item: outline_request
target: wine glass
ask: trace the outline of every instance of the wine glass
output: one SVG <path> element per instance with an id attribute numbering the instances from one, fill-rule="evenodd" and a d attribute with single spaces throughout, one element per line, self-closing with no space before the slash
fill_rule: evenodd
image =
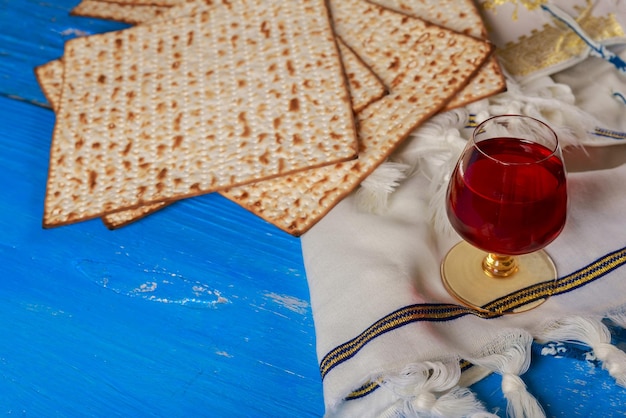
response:
<path id="1" fill-rule="evenodd" d="M 447 214 L 452 226 L 464 240 L 452 248 L 442 262 L 441 271 L 443 282 L 448 291 L 464 304 L 485 313 L 500 314 L 522 312 L 533 308 L 544 302 L 552 294 L 557 276 L 555 265 L 543 248 L 555 239 L 563 229 L 566 220 L 567 202 L 566 172 L 557 136 L 548 125 L 534 118 L 521 115 L 500 115 L 486 120 L 476 127 L 457 163 L 449 183 L 446 202 Z"/>

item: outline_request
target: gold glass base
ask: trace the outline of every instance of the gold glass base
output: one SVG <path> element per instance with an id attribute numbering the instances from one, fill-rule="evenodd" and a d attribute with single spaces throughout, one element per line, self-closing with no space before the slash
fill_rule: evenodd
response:
<path id="1" fill-rule="evenodd" d="M 515 257 L 515 270 L 510 274 L 495 277 L 486 273 L 482 265 L 500 261 L 485 259 L 488 254 L 463 241 L 453 247 L 448 253 L 442 262 L 441 271 L 442 280 L 448 292 L 465 305 L 482 312 L 497 314 L 520 313 L 534 308 L 545 302 L 553 292 L 557 276 L 555 265 L 547 253 L 543 250 L 528 254 Z"/>

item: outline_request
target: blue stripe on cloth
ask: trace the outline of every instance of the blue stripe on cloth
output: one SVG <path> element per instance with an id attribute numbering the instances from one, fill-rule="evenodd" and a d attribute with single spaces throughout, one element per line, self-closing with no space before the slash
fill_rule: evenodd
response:
<path id="1" fill-rule="evenodd" d="M 502 315 L 486 312 L 482 312 L 471 308 L 453 304 L 416 304 L 401 308 L 378 320 L 356 337 L 330 351 L 320 362 L 320 372 L 323 380 L 332 369 L 353 357 L 368 343 L 390 331 L 414 322 L 438 322 L 452 320 L 470 314 L 485 318 L 494 318 Z M 566 293 L 595 281 L 609 273 L 626 264 L 626 246 L 601 257 L 584 267 L 553 282 L 542 283 L 518 291 L 492 302 L 487 306 L 491 309 L 496 306 L 502 308 L 501 312 L 512 310 L 530 302 L 526 296 L 530 294 L 534 298 L 542 298 Z M 378 382 L 367 382 L 348 396 L 347 399 L 355 399 L 365 396 L 378 388 Z"/>

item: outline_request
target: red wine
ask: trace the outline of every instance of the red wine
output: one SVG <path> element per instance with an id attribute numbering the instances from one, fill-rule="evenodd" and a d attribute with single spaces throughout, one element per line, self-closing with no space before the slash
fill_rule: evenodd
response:
<path id="1" fill-rule="evenodd" d="M 476 147 L 469 149 L 462 157 L 454 172 L 448 191 L 448 216 L 453 226 L 464 239 L 475 246 L 489 252 L 510 255 L 524 254 L 541 249 L 556 238 L 565 224 L 567 205 L 567 197 L 565 171 L 561 159 L 546 147 L 526 140 L 507 138 L 496 138 L 478 142 L 479 151 Z"/>

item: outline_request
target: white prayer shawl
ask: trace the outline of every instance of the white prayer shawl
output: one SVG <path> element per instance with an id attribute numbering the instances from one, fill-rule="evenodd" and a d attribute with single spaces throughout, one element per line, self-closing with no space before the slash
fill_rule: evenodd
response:
<path id="1" fill-rule="evenodd" d="M 465 108 L 438 115 L 413 133 L 406 143 L 362 185 L 362 189 L 345 199 L 301 238 L 314 318 L 327 417 L 491 416 L 466 386 L 493 371 L 502 375 L 502 390 L 508 401 L 510 417 L 543 417 L 542 408 L 528 391 L 520 377 L 529 367 L 532 339 L 540 341 L 577 341 L 589 345 L 620 386 L 626 384 L 626 355 L 610 344 L 610 334 L 601 320 L 607 317 L 626 323 L 626 231 L 623 226 L 626 209 L 626 158 L 616 158 L 611 168 L 568 173 L 569 209 L 567 223 L 561 235 L 546 248 L 555 261 L 559 275 L 556 293 L 538 308 L 522 314 L 485 318 L 462 306 L 444 290 L 440 277 L 440 263 L 447 250 L 460 239 L 450 228 L 442 208 L 449 175 L 474 125 L 494 114 L 519 113 L 539 117 L 555 127 L 563 146 L 613 146 L 617 140 L 594 134 L 599 120 L 574 105 L 576 99 L 571 89 L 545 76 L 523 87 L 511 83 L 507 92 Z M 584 148 L 579 148 L 579 160 L 584 162 Z"/>

